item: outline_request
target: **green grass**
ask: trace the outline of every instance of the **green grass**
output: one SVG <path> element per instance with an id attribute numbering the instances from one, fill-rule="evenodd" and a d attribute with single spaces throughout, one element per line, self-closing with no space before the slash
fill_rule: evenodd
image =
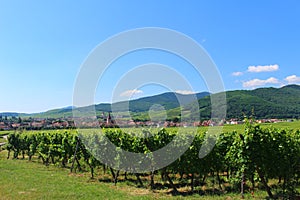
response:
<path id="1" fill-rule="evenodd" d="M 112 184 L 102 184 L 95 182 L 91 182 L 89 178 L 85 176 L 69 174 L 68 170 L 50 166 L 49 168 L 39 163 L 22 160 L 6 160 L 4 151 L 1 152 L 0 169 L 0 199 L 149 199 L 149 198 L 137 195 L 131 195 L 117 187 L 113 187 Z"/>
<path id="2" fill-rule="evenodd" d="M 262 127 L 271 126 L 275 127 L 276 128 L 288 129 L 292 129 L 297 130 L 295 129 L 300 129 L 300 120 L 296 121 L 290 122 L 283 122 L 268 124 L 269 123 L 263 124 L 262 123 Z"/>
<path id="3" fill-rule="evenodd" d="M 0 131 L 0 137 L 5 136 L 3 135 L 7 135 L 15 131 Z"/>
<path id="4" fill-rule="evenodd" d="M 296 120 L 298 121 L 289 122 L 285 122 L 271 123 L 266 123 L 260 124 L 260 126 L 265 128 L 273 126 L 271 127 L 273 127 L 281 129 L 294 129 L 292 130 L 300 129 L 300 120 Z M 224 125 L 223 130 L 223 132 L 233 132 L 231 131 L 243 132 L 244 130 L 244 124 L 239 124 L 237 125 Z M 201 128 L 203 128 L 202 126 Z"/>
<path id="5" fill-rule="evenodd" d="M 156 190 L 154 192 L 147 188 L 139 188 L 131 183 L 121 182 L 115 186 L 110 182 L 107 183 L 101 182 L 97 179 L 91 180 L 88 173 L 71 174 L 68 169 L 51 166 L 46 167 L 35 160 L 31 162 L 24 160 L 6 160 L 6 151 L 2 151 L 0 154 L 0 199 L 6 200 L 15 199 L 99 199 L 124 199 L 128 200 L 141 199 L 189 199 L 240 199 L 240 195 L 236 193 L 224 194 L 220 196 L 215 194 L 210 194 L 202 195 L 196 194 L 184 196 L 173 196 L 169 193 L 170 189 Z M 258 200 L 266 197 L 266 193 L 262 191 L 258 191 L 255 195 Z M 251 198 L 251 195 L 248 193 L 245 195 L 246 199 Z"/>
<path id="6" fill-rule="evenodd" d="M 300 129 L 300 120 L 297 121 L 289 122 L 270 123 L 266 123 L 260 124 L 260 126 L 265 128 L 273 126 L 271 127 L 273 127 L 281 129 L 294 129 L 292 130 Z M 231 132 L 235 131 L 239 133 L 243 132 L 245 127 L 244 124 L 240 124 L 236 125 L 224 125 L 222 131 L 225 132 Z M 199 127 L 199 131 L 203 132 L 207 130 L 209 128 L 207 127 Z"/>
<path id="7" fill-rule="evenodd" d="M 8 141 L 4 138 L 3 137 L 5 135 L 7 134 L 2 135 L 2 136 L 0 134 L 0 143 L 6 142 Z"/>

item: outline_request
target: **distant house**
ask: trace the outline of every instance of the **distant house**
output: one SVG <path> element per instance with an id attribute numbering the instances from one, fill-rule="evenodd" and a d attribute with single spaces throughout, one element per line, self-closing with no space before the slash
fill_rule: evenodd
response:
<path id="1" fill-rule="evenodd" d="M 8 130 L 9 128 L 4 122 L 0 122 L 0 129 L 3 130 Z"/>
<path id="2" fill-rule="evenodd" d="M 12 125 L 11 123 L 11 127 L 14 129 L 16 129 L 22 126 L 21 125 L 20 123 L 13 123 Z"/>
<path id="3" fill-rule="evenodd" d="M 33 128 L 40 128 L 44 127 L 44 124 L 41 122 L 32 122 L 31 125 Z"/>
<path id="4" fill-rule="evenodd" d="M 135 126 L 137 124 L 132 120 L 131 119 L 128 123 L 129 126 Z"/>

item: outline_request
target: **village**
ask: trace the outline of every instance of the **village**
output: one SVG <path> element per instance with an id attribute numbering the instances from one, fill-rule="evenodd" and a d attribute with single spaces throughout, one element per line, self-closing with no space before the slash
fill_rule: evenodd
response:
<path id="1" fill-rule="evenodd" d="M 222 126 L 226 124 L 229 125 L 243 124 L 245 121 L 234 118 L 232 119 L 223 120 L 219 124 L 211 120 L 207 120 L 192 122 L 185 122 L 165 120 L 166 121 L 149 121 L 129 120 L 125 120 L 120 118 L 116 119 L 113 118 L 110 112 L 107 113 L 104 113 L 95 120 L 87 120 L 83 118 L 82 120 L 74 120 L 77 122 L 82 121 L 82 124 L 75 124 L 73 117 L 63 118 L 26 118 L 16 117 L 0 116 L 0 130 L 15 130 L 19 129 L 34 130 L 62 129 L 72 129 L 78 126 L 86 128 L 105 127 L 167 127 L 189 127 L 212 126 Z M 267 119 L 260 119 L 255 121 L 258 123 L 276 123 L 284 121 L 293 121 L 291 120 Z"/>

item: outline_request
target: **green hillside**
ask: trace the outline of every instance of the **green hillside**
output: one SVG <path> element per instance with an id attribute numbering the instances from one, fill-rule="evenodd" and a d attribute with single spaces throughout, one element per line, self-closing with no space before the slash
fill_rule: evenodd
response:
<path id="1" fill-rule="evenodd" d="M 102 112 L 108 112 L 112 111 L 119 112 L 123 112 L 128 111 L 128 104 L 129 106 L 129 111 L 133 113 L 137 113 L 146 112 L 155 104 L 159 104 L 167 110 L 179 107 L 181 105 L 186 105 L 190 103 L 195 100 L 202 98 L 209 95 L 208 91 L 195 94 L 187 95 L 179 94 L 171 92 L 161 94 L 137 99 L 128 101 L 118 102 L 111 104 L 105 103 L 95 104 L 95 108 L 97 115 L 101 115 Z M 51 110 L 46 112 L 31 114 L 22 114 L 19 116 L 25 117 L 54 118 L 69 117 L 73 116 L 71 107 L 64 108 Z M 88 107 L 75 108 L 76 111 L 83 113 L 90 109 L 89 105 Z M 178 98 L 181 102 L 179 104 Z"/>
<path id="2" fill-rule="evenodd" d="M 242 90 L 228 91 L 226 92 L 227 102 L 227 118 L 243 118 L 244 115 L 250 116 L 254 113 L 256 118 L 300 118 L 300 85 L 289 85 L 281 88 L 261 88 L 253 90 Z M 185 95 L 170 92 L 148 97 L 132 100 L 128 102 L 119 102 L 111 104 L 103 103 L 95 105 L 97 115 L 101 115 L 102 112 L 110 112 L 113 107 L 113 111 L 123 114 L 129 109 L 132 118 L 139 120 L 149 120 L 148 111 L 154 104 L 159 104 L 166 110 L 168 119 L 170 120 L 178 118 L 181 113 L 180 105 L 185 108 L 182 110 L 190 109 L 191 104 L 195 96 L 191 95 Z M 68 107 L 66 108 L 56 109 L 45 112 L 32 114 L 25 114 L 11 113 L 9 114 L 15 116 L 28 117 L 53 118 L 72 117 L 72 107 Z M 210 96 L 208 92 L 203 92 L 195 94 L 198 100 L 201 119 L 210 119 L 211 113 Z M 83 113 L 91 107 L 84 107 L 82 108 L 76 108 L 77 111 Z M 163 115 L 165 113 L 156 113 L 159 115 Z M 2 112 L 0 115 L 5 116 Z M 193 116 L 190 116 L 192 121 Z"/>
<path id="3" fill-rule="evenodd" d="M 227 104 L 227 118 L 243 118 L 244 115 L 250 116 L 254 113 L 256 118 L 300 118 L 300 86 L 296 85 L 290 85 L 280 88 L 261 88 L 253 90 L 242 90 L 230 91 L 226 92 Z M 202 119 L 203 118 L 209 118 L 211 109 L 210 104 L 210 96 L 198 100 Z"/>

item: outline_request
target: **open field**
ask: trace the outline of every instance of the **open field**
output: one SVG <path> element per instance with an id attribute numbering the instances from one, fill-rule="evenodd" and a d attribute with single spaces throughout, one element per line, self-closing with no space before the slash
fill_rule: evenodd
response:
<path id="1" fill-rule="evenodd" d="M 294 129 L 300 129 L 300 120 L 296 120 L 298 121 L 288 122 L 282 122 L 270 124 L 262 124 L 262 127 L 272 126 L 276 128 L 281 128 L 292 129 L 296 130 Z"/>
<path id="2" fill-rule="evenodd" d="M 298 121 L 289 122 L 285 122 L 271 123 L 263 123 L 259 125 L 264 128 L 273 127 L 280 129 L 300 129 L 300 120 L 296 120 Z M 223 132 L 229 132 L 236 131 L 240 133 L 241 132 L 243 132 L 245 127 L 244 124 L 239 124 L 237 125 L 225 125 L 223 128 Z"/>

